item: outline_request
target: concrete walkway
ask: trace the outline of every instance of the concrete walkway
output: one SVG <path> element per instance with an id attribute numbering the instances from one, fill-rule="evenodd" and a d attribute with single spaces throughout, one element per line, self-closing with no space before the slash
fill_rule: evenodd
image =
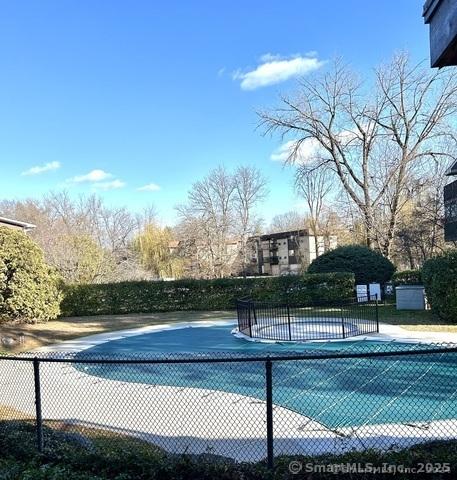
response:
<path id="1" fill-rule="evenodd" d="M 373 333 L 364 335 L 350 336 L 344 339 L 330 339 L 312 340 L 312 343 L 335 342 L 379 341 L 403 343 L 457 343 L 457 333 L 443 332 L 415 331 L 407 330 L 393 324 L 379 323 L 379 333 Z M 240 332 L 235 328 L 232 332 L 235 336 L 242 338 L 248 341 L 270 343 L 276 343 L 269 338 L 287 338 L 283 331 L 287 328 L 287 324 L 271 327 L 267 330 L 264 328 L 259 329 L 258 335 L 264 334 L 265 339 L 259 338 L 252 338 Z M 294 324 L 292 324 L 292 338 L 299 338 L 303 332 L 299 323 L 294 330 Z M 316 326 L 316 331 L 321 337 L 326 333 L 325 328 L 329 328 L 324 325 L 320 331 Z M 281 340 L 281 343 L 288 343 L 287 340 Z M 292 343 L 300 343 L 293 339 Z M 305 344 L 311 341 L 306 341 Z"/>

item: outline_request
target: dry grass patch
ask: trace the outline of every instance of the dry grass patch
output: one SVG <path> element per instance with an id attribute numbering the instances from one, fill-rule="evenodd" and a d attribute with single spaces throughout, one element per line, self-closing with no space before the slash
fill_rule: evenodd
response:
<path id="1" fill-rule="evenodd" d="M 34 420 L 34 417 L 26 413 L 16 409 L 13 407 L 1 404 L 0 405 L 0 420 L 5 421 L 12 421 L 16 420 L 21 421 L 29 421 Z"/>
<path id="2" fill-rule="evenodd" d="M 6 353 L 17 353 L 81 337 L 112 331 L 136 328 L 164 323 L 185 322 L 208 320 L 235 319 L 236 312 L 219 311 L 205 312 L 180 311 L 161 313 L 99 316 L 77 317 L 68 317 L 46 323 L 34 324 L 7 323 L 0 326 L 0 337 L 1 341 L 0 350 Z"/>

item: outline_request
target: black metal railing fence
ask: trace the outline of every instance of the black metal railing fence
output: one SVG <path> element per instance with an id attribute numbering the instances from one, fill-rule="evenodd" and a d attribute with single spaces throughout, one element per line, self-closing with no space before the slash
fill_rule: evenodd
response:
<path id="1" fill-rule="evenodd" d="M 342 339 L 379 332 L 379 321 L 378 298 L 374 297 L 360 297 L 337 302 L 300 306 L 255 300 L 246 297 L 236 300 L 238 331 L 252 338 L 282 341 L 296 341 Z"/>

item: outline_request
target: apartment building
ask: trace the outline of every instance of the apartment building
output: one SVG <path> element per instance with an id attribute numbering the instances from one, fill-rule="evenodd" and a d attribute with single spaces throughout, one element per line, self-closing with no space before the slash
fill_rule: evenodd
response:
<path id="1" fill-rule="evenodd" d="M 308 230 L 299 230 L 274 233 L 255 237 L 251 237 L 249 241 L 253 251 L 251 271 L 256 274 L 263 274 L 276 276 L 280 275 L 297 274 L 305 269 L 315 258 L 323 253 L 328 249 L 334 249 L 337 245 L 337 236 L 332 236 L 328 237 L 320 236 L 317 237 L 317 243 L 315 236 L 311 235 Z"/>

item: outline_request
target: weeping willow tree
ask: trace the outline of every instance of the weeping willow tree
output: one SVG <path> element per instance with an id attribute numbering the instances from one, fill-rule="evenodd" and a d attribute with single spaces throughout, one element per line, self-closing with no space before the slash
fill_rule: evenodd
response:
<path id="1" fill-rule="evenodd" d="M 167 227 L 163 228 L 155 224 L 149 223 L 134 240 L 133 245 L 139 256 L 142 266 L 156 278 L 178 278 L 182 277 L 183 271 L 183 260 L 173 253 L 171 246 L 173 241 L 173 235 L 171 229 Z"/>

